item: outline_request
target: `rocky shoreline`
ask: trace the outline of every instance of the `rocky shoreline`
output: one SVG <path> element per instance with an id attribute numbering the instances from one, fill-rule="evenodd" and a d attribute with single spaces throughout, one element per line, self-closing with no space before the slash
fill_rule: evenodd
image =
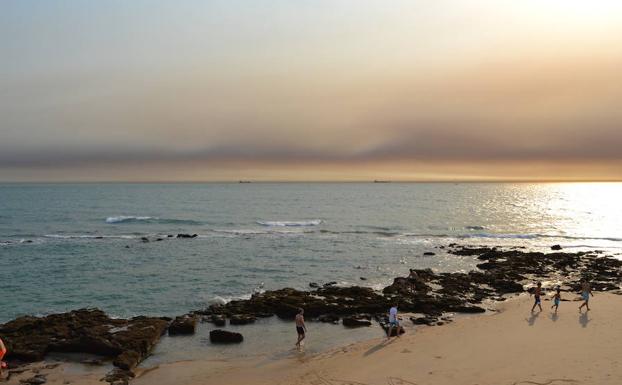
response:
<path id="1" fill-rule="evenodd" d="M 304 291 L 287 288 L 253 295 L 249 300 L 232 301 L 224 305 L 215 305 L 192 313 L 202 316 L 204 320 L 222 325 L 227 317 L 232 324 L 251 323 L 257 318 L 275 315 L 283 319 L 293 319 L 299 307 L 304 308 L 306 317 L 316 321 L 337 323 L 342 317 L 346 324 L 353 324 L 352 319 L 365 319 L 376 318 L 383 326 L 387 309 L 394 303 L 398 303 L 401 312 L 420 313 L 425 316 L 413 321 L 418 323 L 435 324 L 444 313 L 484 313 L 485 309 L 482 304 L 485 300 L 504 301 L 507 295 L 521 293 L 532 281 L 556 279 L 564 292 L 579 292 L 581 278 L 586 276 L 591 282 L 594 290 L 619 290 L 622 277 L 622 262 L 610 256 L 604 256 L 600 251 L 568 253 L 559 251 L 558 245 L 552 247 L 553 253 L 529 252 L 516 248 L 505 249 L 497 248 L 460 246 L 452 243 L 446 250 L 450 254 L 458 256 L 472 256 L 481 261 L 476 270 L 465 273 L 436 273 L 429 269 L 415 269 L 418 278 L 397 277 L 391 285 L 384 288 L 381 293 L 366 287 L 338 287 L 331 283 L 325 285 L 308 291 Z"/>
<path id="2" fill-rule="evenodd" d="M 382 326 L 386 325 L 385 311 L 394 303 L 399 303 L 400 312 L 422 314 L 411 319 L 414 324 L 440 325 L 449 321 L 445 313 L 485 313 L 485 301 L 503 301 L 510 295 L 521 293 L 535 280 L 555 281 L 565 292 L 579 292 L 581 278 L 588 277 L 595 291 L 614 291 L 619 293 L 622 279 L 622 261 L 597 251 L 568 253 L 555 246 L 552 253 L 531 252 L 516 248 L 469 247 L 452 244 L 443 250 L 452 255 L 470 256 L 479 260 L 478 269 L 467 273 L 436 273 L 431 270 L 415 270 L 416 278 L 398 277 L 380 292 L 366 287 L 339 287 L 332 284 L 318 285 L 307 291 L 286 288 L 253 295 L 250 299 L 233 301 L 223 305 L 214 305 L 175 318 L 137 317 L 129 319 L 112 319 L 98 309 L 85 309 L 42 317 L 21 317 L 0 326 L 0 334 L 9 349 L 6 358 L 13 369 L 23 363 L 43 360 L 48 353 L 57 352 L 91 353 L 111 359 L 115 368 L 103 380 L 115 385 L 126 384 L 134 375 L 133 370 L 148 356 L 164 334 L 174 335 L 194 333 L 198 321 L 212 322 L 218 327 L 253 323 L 257 318 L 277 316 L 282 319 L 293 319 L 299 307 L 304 308 L 307 319 L 320 322 L 342 323 L 345 327 L 370 327 L 372 317 Z M 243 341 L 242 335 L 224 330 L 213 330 L 210 336 L 211 343 L 239 343 Z"/>

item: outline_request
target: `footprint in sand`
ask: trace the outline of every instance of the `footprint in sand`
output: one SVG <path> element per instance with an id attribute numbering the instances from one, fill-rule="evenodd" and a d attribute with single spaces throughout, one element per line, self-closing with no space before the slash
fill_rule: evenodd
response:
<path id="1" fill-rule="evenodd" d="M 550 379 L 550 380 L 542 382 L 530 381 L 529 380 L 523 381 L 519 381 L 512 384 L 513 385 L 559 385 L 568 384 L 579 383 L 579 381 L 572 379 Z"/>
<path id="2" fill-rule="evenodd" d="M 417 383 L 405 380 L 400 378 L 394 377 L 390 377 L 389 380 L 388 385 L 417 385 Z"/>

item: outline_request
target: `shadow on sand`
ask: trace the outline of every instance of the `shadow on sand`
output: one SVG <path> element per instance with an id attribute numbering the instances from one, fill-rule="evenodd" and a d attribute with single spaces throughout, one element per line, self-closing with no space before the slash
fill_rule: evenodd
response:
<path id="1" fill-rule="evenodd" d="M 364 353 L 364 356 L 368 356 L 388 346 L 394 342 L 397 338 L 392 338 L 392 339 L 388 341 L 384 338 L 383 341 L 372 347 Z"/>
<path id="2" fill-rule="evenodd" d="M 533 326 L 534 325 L 536 320 L 539 316 L 541 312 L 542 311 L 537 311 L 539 312 L 532 312 L 529 318 L 526 319 L 527 323 L 528 321 L 529 326 Z"/>
<path id="3" fill-rule="evenodd" d="M 588 311 L 585 312 L 580 314 L 579 319 L 579 323 L 583 326 L 581 327 L 586 328 L 591 319 L 588 318 Z"/>

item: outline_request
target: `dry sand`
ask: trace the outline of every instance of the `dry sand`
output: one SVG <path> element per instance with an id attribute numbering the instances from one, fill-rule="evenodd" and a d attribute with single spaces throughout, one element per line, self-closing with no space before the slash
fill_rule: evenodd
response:
<path id="1" fill-rule="evenodd" d="M 291 357 L 275 361 L 259 360 L 214 360 L 179 362 L 165 365 L 139 374 L 133 385 L 263 385 L 403 385 L 408 384 L 437 385 L 501 385 L 622 384 L 622 296 L 599 292 L 592 300 L 592 310 L 587 313 L 578 311 L 579 301 L 562 301 L 557 318 L 549 309 L 551 301 L 544 301 L 542 313 L 530 313 L 532 300 L 526 295 L 507 301 L 499 307 L 500 312 L 494 315 L 465 317 L 443 327 L 419 327 L 416 332 L 388 342 L 378 339 L 359 343 L 314 356 L 292 352 Z M 49 372 L 48 384 L 63 384 L 66 379 L 77 385 L 94 384 L 95 374 L 66 378 L 62 366 Z M 311 324 L 308 344 L 313 344 L 313 324 Z M 575 297 L 565 293 L 566 298 Z"/>

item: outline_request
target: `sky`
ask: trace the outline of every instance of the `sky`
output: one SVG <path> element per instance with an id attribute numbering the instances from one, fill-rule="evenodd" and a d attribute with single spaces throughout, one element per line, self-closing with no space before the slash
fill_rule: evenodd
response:
<path id="1" fill-rule="evenodd" d="M 0 181 L 346 181 L 378 179 L 412 181 L 493 180 L 622 180 L 622 1 L 545 0 L 383 1 L 356 0 L 298 1 L 162 1 L 154 0 L 66 1 L 3 0 L 0 9 Z"/>

